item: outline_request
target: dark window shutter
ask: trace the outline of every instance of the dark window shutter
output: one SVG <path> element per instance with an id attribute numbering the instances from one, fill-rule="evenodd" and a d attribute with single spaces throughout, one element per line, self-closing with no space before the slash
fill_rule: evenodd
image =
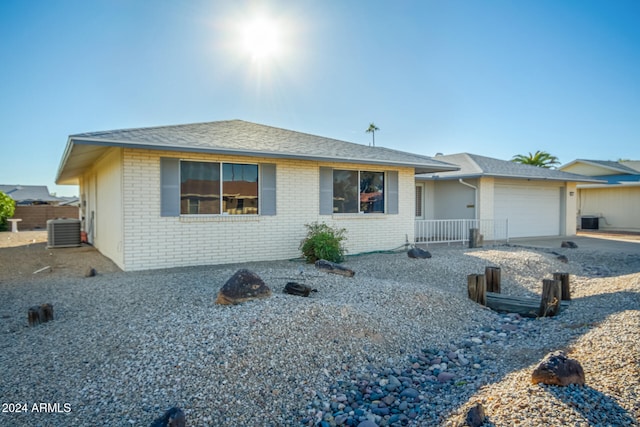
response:
<path id="1" fill-rule="evenodd" d="M 386 191 L 387 205 L 387 214 L 399 214 L 399 188 L 398 180 L 399 180 L 397 171 L 388 171 L 387 174 L 387 181 L 385 191 Z"/>
<path id="2" fill-rule="evenodd" d="M 161 216 L 166 217 L 179 216 L 180 212 L 180 172 L 179 174 L 180 162 L 178 158 L 161 158 L 160 161 L 161 208 Z"/>
<path id="3" fill-rule="evenodd" d="M 331 215 L 333 212 L 333 169 L 328 167 L 320 167 L 319 174 L 319 186 L 320 192 L 319 196 L 320 210 L 320 215 Z"/>
<path id="4" fill-rule="evenodd" d="M 260 184 L 261 188 L 260 201 L 260 215 L 276 215 L 276 164 L 260 164 Z"/>

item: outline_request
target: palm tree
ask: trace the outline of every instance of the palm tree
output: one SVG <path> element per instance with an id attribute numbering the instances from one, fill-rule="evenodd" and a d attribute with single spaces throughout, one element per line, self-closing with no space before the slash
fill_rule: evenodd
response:
<path id="1" fill-rule="evenodd" d="M 524 155 L 520 154 L 513 156 L 512 161 L 523 164 L 531 165 L 544 168 L 552 168 L 560 163 L 557 157 L 550 154 L 544 151 L 536 151 L 534 154 L 528 153 L 528 155 Z"/>
<path id="2" fill-rule="evenodd" d="M 375 126 L 375 125 L 372 121 L 366 131 L 368 133 L 372 133 L 373 143 L 374 148 L 375 146 L 375 132 L 379 130 L 379 128 Z"/>

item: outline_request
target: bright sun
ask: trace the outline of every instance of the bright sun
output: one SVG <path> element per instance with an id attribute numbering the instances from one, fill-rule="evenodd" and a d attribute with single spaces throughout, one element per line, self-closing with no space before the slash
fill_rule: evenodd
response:
<path id="1" fill-rule="evenodd" d="M 244 24 L 241 29 L 241 41 L 243 49 L 255 60 L 261 61 L 272 58 L 278 55 L 282 48 L 282 35 L 277 23 L 269 18 L 263 17 L 256 17 Z"/>

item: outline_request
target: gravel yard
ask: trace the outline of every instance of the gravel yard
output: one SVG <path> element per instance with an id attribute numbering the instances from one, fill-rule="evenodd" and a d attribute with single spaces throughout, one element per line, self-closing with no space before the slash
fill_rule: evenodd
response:
<path id="1" fill-rule="evenodd" d="M 499 246 L 472 250 L 459 247 L 430 247 L 431 259 L 409 259 L 405 253 L 381 253 L 349 257 L 344 265 L 357 272 L 353 278 L 323 273 L 299 261 L 291 261 L 185 268 L 124 273 L 89 247 L 47 250 L 41 240 L 28 240 L 0 249 L 0 364 L 2 368 L 0 426 L 147 426 L 172 405 L 184 409 L 188 426 L 246 426 L 357 425 L 367 419 L 375 425 L 453 426 L 469 405 L 482 401 L 491 426 L 573 426 L 640 425 L 640 251 L 608 252 L 580 248 L 547 250 L 513 246 Z M 467 300 L 467 274 L 483 273 L 486 265 L 502 268 L 502 293 L 514 295 L 540 295 L 542 279 L 557 271 L 570 272 L 573 302 L 556 318 L 526 319 L 496 313 Z M 530 371 L 547 352 L 563 348 L 585 368 L 586 387 L 566 387 L 530 385 Z M 217 291 L 239 267 L 255 271 L 274 292 L 270 298 L 232 306 L 214 305 Z M 55 321 L 28 328 L 27 308 L 44 303 L 54 305 Z M 296 280 L 319 290 L 306 299 L 281 293 L 286 282 Z M 97 268 L 97 277 L 84 278 L 87 267 Z M 557 254 L 566 255 L 570 263 L 559 262 Z"/>

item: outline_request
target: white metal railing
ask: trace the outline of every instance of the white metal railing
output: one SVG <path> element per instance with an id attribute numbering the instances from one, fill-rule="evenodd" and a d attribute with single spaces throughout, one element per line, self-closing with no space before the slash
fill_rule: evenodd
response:
<path id="1" fill-rule="evenodd" d="M 449 219 L 445 220 L 415 220 L 415 242 L 424 244 L 437 243 L 459 243 L 466 244 L 469 240 L 469 230 L 473 228 L 478 229 L 484 240 L 493 242 L 502 241 L 508 242 L 509 238 L 508 231 L 508 220 L 470 219 Z"/>

